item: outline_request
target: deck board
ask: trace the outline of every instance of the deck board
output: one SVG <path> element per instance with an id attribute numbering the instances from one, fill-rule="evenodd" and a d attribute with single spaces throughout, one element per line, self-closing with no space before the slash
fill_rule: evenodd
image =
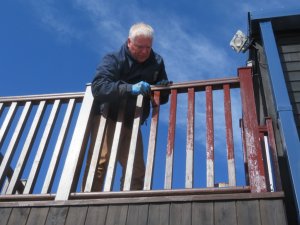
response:
<path id="1" fill-rule="evenodd" d="M 170 224 L 174 225 L 191 224 L 191 203 L 172 203 L 170 209 Z"/>
<path id="2" fill-rule="evenodd" d="M 42 207 L 38 208 L 32 208 L 29 215 L 26 225 L 44 225 L 46 221 L 49 210 L 49 207 Z"/>
<path id="3" fill-rule="evenodd" d="M 154 203 L 156 204 L 150 204 L 149 209 L 148 221 L 148 225 L 162 225 L 169 224 L 169 218 L 170 204 Z"/>
<path id="4" fill-rule="evenodd" d="M 138 205 L 140 204 L 136 204 L 134 205 L 129 205 L 128 209 L 128 213 L 127 220 L 126 224 L 129 225 L 135 224 L 136 225 L 147 225 L 148 214 L 148 210 L 149 206 L 148 204 L 144 204 Z"/>
<path id="5" fill-rule="evenodd" d="M 85 225 L 105 225 L 106 217 L 108 209 L 109 208 L 105 205 L 103 206 L 90 206 L 88 209 L 87 215 L 85 223 Z"/>
<path id="6" fill-rule="evenodd" d="M 66 218 L 69 208 L 69 207 L 64 206 L 66 207 L 51 207 L 49 210 L 49 211 L 45 225 L 54 225 L 52 224 L 59 225 L 65 225 L 65 222 Z"/>
<path id="7" fill-rule="evenodd" d="M 196 202 L 192 203 L 192 225 L 198 225 L 196 224 L 206 225 L 210 225 L 214 223 L 214 206 L 212 202 Z"/>
<path id="8" fill-rule="evenodd" d="M 236 212 L 236 202 L 234 201 L 229 201 L 223 202 L 223 201 L 221 202 L 215 202 L 214 205 L 214 219 L 215 217 L 214 224 L 217 225 L 225 225 L 223 224 L 237 225 Z"/>
<path id="9" fill-rule="evenodd" d="M 80 225 L 85 223 L 86 215 L 87 215 L 87 211 L 88 207 L 86 206 L 73 206 L 75 207 L 70 207 L 68 212 L 65 224 L 68 225 Z"/>
<path id="10" fill-rule="evenodd" d="M 122 225 L 126 225 L 127 214 L 128 210 L 128 205 L 110 205 L 108 209 L 106 222 L 105 225 L 116 225 L 114 224 Z"/>
<path id="11" fill-rule="evenodd" d="M 0 208 L 0 224 L 6 225 L 10 216 L 12 209 L 13 208 Z"/>
<path id="12" fill-rule="evenodd" d="M 261 225 L 260 215 L 259 206 L 259 202 L 258 200 L 254 200 L 252 201 L 241 201 L 237 202 L 237 216 L 238 224 Z"/>
<path id="13" fill-rule="evenodd" d="M 26 208 L 28 207 L 24 208 L 14 208 L 11 213 L 10 217 L 7 224 L 10 225 L 25 225 L 29 214 L 30 212 L 30 208 Z"/>
<path id="14" fill-rule="evenodd" d="M 285 212 L 283 204 L 283 202 L 279 200 L 263 200 L 265 201 L 260 201 L 260 205 L 261 217 L 262 224 L 285 225 L 287 225 Z"/>

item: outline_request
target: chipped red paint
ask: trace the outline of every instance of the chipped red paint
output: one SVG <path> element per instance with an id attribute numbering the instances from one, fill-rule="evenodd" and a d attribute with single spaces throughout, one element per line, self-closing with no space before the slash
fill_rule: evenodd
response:
<path id="1" fill-rule="evenodd" d="M 228 156 L 228 160 L 233 159 L 234 159 L 234 155 L 233 138 L 232 117 L 231 107 L 230 88 L 229 84 L 225 84 L 223 85 L 224 91 L 224 105 L 225 115 L 226 133 L 226 139 Z"/>
<path id="2" fill-rule="evenodd" d="M 167 155 L 169 155 L 173 154 L 174 147 L 175 133 L 176 119 L 177 101 L 177 89 L 172 89 L 171 92 L 170 109 L 169 125 L 168 134 L 167 151 Z"/>
<path id="3" fill-rule="evenodd" d="M 159 117 L 160 103 L 160 92 L 158 91 L 154 91 L 154 98 L 151 94 L 152 113 L 151 124 L 149 138 L 148 150 L 147 161 L 145 176 L 144 186 L 144 190 L 150 190 L 152 185 L 152 179 L 153 169 L 155 154 L 157 135 L 158 121 Z"/>
<path id="4" fill-rule="evenodd" d="M 187 122 L 187 133 L 186 154 L 186 170 L 185 187 L 188 188 L 192 188 L 193 186 L 193 174 L 194 148 L 194 132 L 195 102 L 195 89 L 193 88 L 188 88 L 188 108 L 187 117 L 188 115 Z"/>
<path id="5" fill-rule="evenodd" d="M 194 88 L 188 88 L 188 106 L 187 131 L 187 151 L 190 150 L 194 151 L 193 150 L 194 142 L 194 120 L 195 102 L 195 93 Z"/>
<path id="6" fill-rule="evenodd" d="M 224 93 L 224 103 L 225 119 L 226 137 L 227 151 L 228 169 L 229 185 L 231 186 L 235 186 L 236 184 L 235 162 L 234 153 L 233 135 L 232 120 L 231 103 L 230 90 L 230 86 L 229 84 L 225 84 L 223 85 Z"/>
<path id="7" fill-rule="evenodd" d="M 214 136 L 213 115 L 213 99 L 212 86 L 206 86 L 205 91 L 206 89 L 206 124 L 207 130 L 206 139 L 207 143 L 206 143 L 207 171 L 207 187 L 214 187 Z"/>
<path id="8" fill-rule="evenodd" d="M 164 189 L 172 189 L 173 166 L 173 162 L 174 154 L 173 155 L 174 149 L 175 131 L 176 121 L 176 117 L 177 97 L 177 89 L 172 89 L 171 91 L 170 110 L 169 123 L 168 136 L 167 145 L 166 164 L 165 178 L 164 185 Z"/>
<path id="9" fill-rule="evenodd" d="M 207 148 L 207 159 L 213 160 L 214 158 L 214 137 L 213 118 L 213 107 L 212 86 L 207 86 L 206 89 L 206 119 L 207 133 L 206 138 L 207 136 L 207 144 L 206 142 Z"/>
<path id="10" fill-rule="evenodd" d="M 239 68 L 238 73 L 240 80 L 240 86 L 242 103 L 243 121 L 244 127 L 245 145 L 247 153 L 248 170 L 249 174 L 250 187 L 252 192 L 266 192 L 267 190 L 265 171 L 261 146 L 259 141 L 258 126 L 256 107 L 254 97 L 252 78 L 252 69 L 249 67 L 245 67 L 243 68 Z"/>
<path id="11" fill-rule="evenodd" d="M 242 140 L 243 157 L 244 161 L 245 177 L 246 185 L 249 186 L 249 176 L 248 167 L 247 156 L 246 145 L 244 130 L 243 120 L 241 118 L 240 120 L 240 124 Z"/>

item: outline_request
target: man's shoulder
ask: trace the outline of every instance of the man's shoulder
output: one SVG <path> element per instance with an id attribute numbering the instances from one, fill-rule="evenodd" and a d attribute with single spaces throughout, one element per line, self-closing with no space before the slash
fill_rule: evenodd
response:
<path id="1" fill-rule="evenodd" d="M 113 51 L 108 53 L 104 55 L 103 59 L 105 60 L 103 61 L 110 62 L 115 62 L 120 63 L 124 61 L 126 57 L 124 52 L 121 50 L 117 51 Z"/>
<path id="2" fill-rule="evenodd" d="M 151 54 L 154 61 L 155 59 L 156 63 L 160 64 L 163 63 L 163 57 L 161 55 L 154 51 L 152 51 L 152 54 Z"/>
<path id="3" fill-rule="evenodd" d="M 120 61 L 124 61 L 126 57 L 126 53 L 124 47 L 125 46 L 120 46 L 122 47 L 118 50 L 110 52 L 105 55 L 106 58 L 109 58 L 113 60 Z"/>

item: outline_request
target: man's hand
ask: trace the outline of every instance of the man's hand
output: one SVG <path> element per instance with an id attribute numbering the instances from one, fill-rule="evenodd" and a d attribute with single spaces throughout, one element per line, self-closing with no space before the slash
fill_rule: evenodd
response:
<path id="1" fill-rule="evenodd" d="M 131 92 L 133 95 L 137 95 L 142 94 L 144 96 L 150 96 L 150 91 L 151 93 L 150 85 L 146 82 L 142 81 L 136 84 L 132 85 L 132 89 Z"/>
<path id="2" fill-rule="evenodd" d="M 154 85 L 166 86 L 170 85 L 174 82 L 167 80 L 162 80 L 158 82 Z"/>

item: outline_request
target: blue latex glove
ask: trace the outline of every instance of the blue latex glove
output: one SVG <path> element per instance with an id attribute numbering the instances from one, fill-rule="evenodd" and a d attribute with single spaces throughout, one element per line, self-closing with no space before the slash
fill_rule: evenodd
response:
<path id="1" fill-rule="evenodd" d="M 132 85 L 132 88 L 131 92 L 133 95 L 137 95 L 142 94 L 144 96 L 149 96 L 151 91 L 150 86 L 147 82 L 142 81 L 136 84 Z"/>
<path id="2" fill-rule="evenodd" d="M 162 80 L 158 82 L 157 81 L 156 85 L 167 86 L 173 83 L 174 82 L 166 80 Z"/>

